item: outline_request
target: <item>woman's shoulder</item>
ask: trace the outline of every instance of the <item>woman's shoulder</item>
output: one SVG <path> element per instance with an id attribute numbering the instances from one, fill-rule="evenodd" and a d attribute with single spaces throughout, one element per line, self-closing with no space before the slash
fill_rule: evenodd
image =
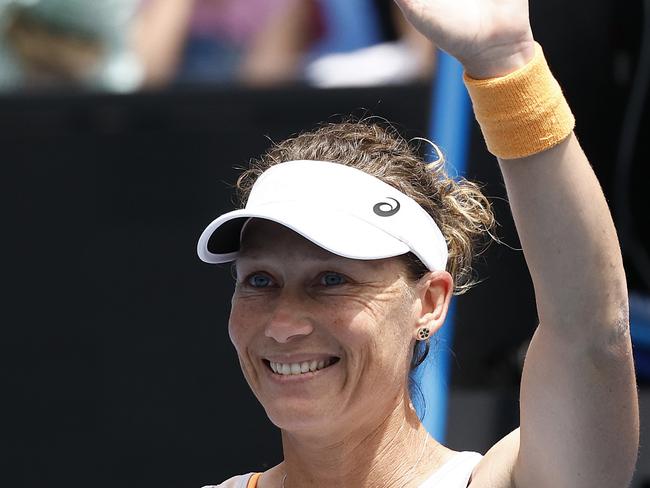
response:
<path id="1" fill-rule="evenodd" d="M 228 479 L 217 485 L 207 485 L 202 488 L 246 488 L 249 480 L 254 473 L 248 473 L 234 476 Z"/>
<path id="2" fill-rule="evenodd" d="M 513 477 L 514 466 L 518 456 L 519 448 L 519 429 L 515 429 L 514 431 L 504 437 L 492 447 L 478 463 L 473 471 L 470 488 L 511 488 L 514 486 Z"/>

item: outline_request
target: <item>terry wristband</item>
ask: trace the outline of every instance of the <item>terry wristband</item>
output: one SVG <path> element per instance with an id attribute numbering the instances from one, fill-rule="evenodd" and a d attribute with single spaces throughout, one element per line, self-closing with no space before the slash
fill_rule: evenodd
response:
<path id="1" fill-rule="evenodd" d="M 560 87 L 550 71 L 540 45 L 536 44 L 535 57 L 524 67 L 503 77 L 481 80 L 472 79 L 465 73 L 464 80 L 472 101 L 476 118 L 480 125 L 489 151 L 500 159 L 515 159 L 535 154 L 555 146 L 571 134 L 575 125 L 575 119 L 563 95 Z"/>

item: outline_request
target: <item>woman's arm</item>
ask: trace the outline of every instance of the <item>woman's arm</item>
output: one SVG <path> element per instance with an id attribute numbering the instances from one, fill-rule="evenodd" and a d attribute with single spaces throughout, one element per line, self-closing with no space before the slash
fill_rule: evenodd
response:
<path id="1" fill-rule="evenodd" d="M 521 487 L 552 486 L 593 487 L 628 486 L 634 469 L 638 447 L 638 405 L 628 321 L 626 282 L 616 234 L 603 194 L 592 170 L 574 135 L 550 150 L 522 159 L 500 161 L 514 218 L 534 285 L 540 323 L 529 348 L 522 376 L 520 446 L 514 473 L 515 485 Z"/>
<path id="2" fill-rule="evenodd" d="M 526 157 L 499 160 L 515 221 L 534 286 L 540 323 L 529 348 L 523 372 L 521 394 L 521 427 L 491 451 L 475 474 L 472 486 L 496 486 L 495 478 L 502 476 L 498 486 L 537 487 L 622 487 L 628 485 L 634 469 L 638 446 L 638 404 L 628 322 L 626 281 L 614 226 L 600 186 L 574 135 L 570 135 L 551 148 Z M 493 78 L 514 72 L 530 62 L 534 54 L 526 0 L 440 0 L 420 1 L 398 0 L 408 19 L 433 41 L 459 59 L 470 76 L 477 79 Z"/>

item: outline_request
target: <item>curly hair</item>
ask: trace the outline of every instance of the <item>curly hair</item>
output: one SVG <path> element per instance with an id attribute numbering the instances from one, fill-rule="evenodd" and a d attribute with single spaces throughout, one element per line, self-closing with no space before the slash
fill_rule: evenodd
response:
<path id="1" fill-rule="evenodd" d="M 447 270 L 454 280 L 454 294 L 463 294 L 478 281 L 472 267 L 473 259 L 489 241 L 485 236 L 490 236 L 495 220 L 490 203 L 478 185 L 463 178 L 455 179 L 447 174 L 441 152 L 433 145 L 439 157 L 436 161 L 427 164 L 420 155 L 421 143 L 417 141 L 406 141 L 390 124 L 382 125 L 366 120 L 348 121 L 324 124 L 312 131 L 302 133 L 272 146 L 260 157 L 252 160 L 249 167 L 240 174 L 236 186 L 239 205 L 243 207 L 257 178 L 268 168 L 279 163 L 294 160 L 317 160 L 335 162 L 353 167 L 374 176 L 409 196 L 431 215 L 445 238 L 449 252 Z M 404 256 L 408 278 L 416 280 L 423 276 L 428 270 L 413 253 Z"/>

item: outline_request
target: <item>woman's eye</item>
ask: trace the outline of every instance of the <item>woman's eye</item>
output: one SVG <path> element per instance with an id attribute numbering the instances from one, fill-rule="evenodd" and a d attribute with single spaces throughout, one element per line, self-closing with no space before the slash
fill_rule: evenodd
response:
<path id="1" fill-rule="evenodd" d="M 346 278 L 342 275 L 337 273 L 332 272 L 328 272 L 321 275 L 321 284 L 325 286 L 334 286 L 343 284 L 347 282 Z"/>
<path id="2" fill-rule="evenodd" d="M 253 274 L 246 279 L 246 283 L 251 286 L 257 288 L 262 288 L 267 287 L 271 284 L 271 280 L 268 276 L 261 274 Z"/>

